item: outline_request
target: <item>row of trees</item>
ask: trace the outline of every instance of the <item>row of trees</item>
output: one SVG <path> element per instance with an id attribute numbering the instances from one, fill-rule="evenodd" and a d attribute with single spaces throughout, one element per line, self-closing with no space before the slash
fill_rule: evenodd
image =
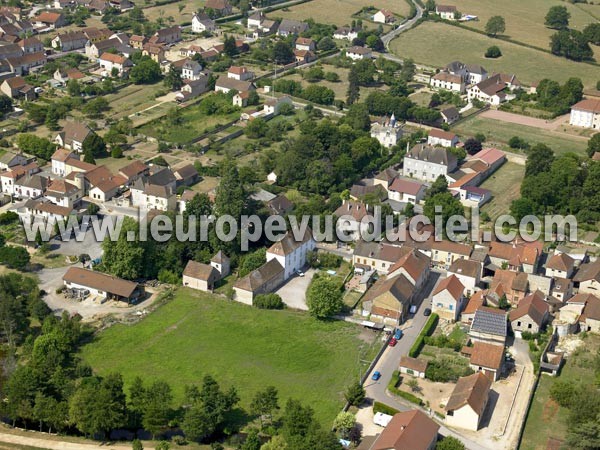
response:
<path id="1" fill-rule="evenodd" d="M 596 23 L 589 24 L 583 31 L 573 29 L 569 29 L 569 24 L 570 14 L 566 6 L 561 5 L 557 5 L 550 8 L 545 18 L 545 25 L 549 28 L 559 30 L 551 37 L 550 48 L 553 54 L 577 61 L 593 60 L 593 51 L 589 44 L 600 45 L 600 24 Z"/>

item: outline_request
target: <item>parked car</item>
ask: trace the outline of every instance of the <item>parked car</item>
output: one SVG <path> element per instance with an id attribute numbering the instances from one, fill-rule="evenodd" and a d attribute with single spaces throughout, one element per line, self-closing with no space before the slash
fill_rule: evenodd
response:
<path id="1" fill-rule="evenodd" d="M 304 272 L 300 271 L 301 270 L 296 270 L 296 274 L 301 277 L 304 277 L 305 276 Z"/>
<path id="2" fill-rule="evenodd" d="M 412 305 L 409 310 L 410 314 L 415 314 L 417 311 L 417 307 L 416 305 Z"/>
<path id="3" fill-rule="evenodd" d="M 400 329 L 396 329 L 394 336 L 394 337 L 396 340 L 400 340 L 401 339 L 403 335 L 403 331 Z"/>
<path id="4" fill-rule="evenodd" d="M 381 373 L 379 371 L 375 371 L 372 376 L 372 380 L 376 381 L 380 379 L 381 377 Z"/>
<path id="5" fill-rule="evenodd" d="M 394 347 L 397 343 L 397 339 L 394 337 L 392 337 L 389 342 L 389 346 L 392 347 Z"/>
<path id="6" fill-rule="evenodd" d="M 426 308 L 424 311 L 424 316 L 429 316 L 431 313 L 432 312 L 430 308 Z"/>

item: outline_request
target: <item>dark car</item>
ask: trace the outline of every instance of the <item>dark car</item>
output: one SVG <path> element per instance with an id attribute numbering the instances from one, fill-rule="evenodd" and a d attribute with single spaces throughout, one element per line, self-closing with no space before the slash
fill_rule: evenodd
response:
<path id="1" fill-rule="evenodd" d="M 431 313 L 432 312 L 430 308 L 426 308 L 424 311 L 424 316 L 429 316 Z"/>

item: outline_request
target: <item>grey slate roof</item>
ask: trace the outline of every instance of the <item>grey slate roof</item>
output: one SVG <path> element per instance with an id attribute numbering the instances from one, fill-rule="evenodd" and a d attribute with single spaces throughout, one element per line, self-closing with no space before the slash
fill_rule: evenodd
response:
<path id="1" fill-rule="evenodd" d="M 487 307 L 481 307 L 476 310 L 471 328 L 472 331 L 507 337 L 507 316 L 505 311 Z"/>

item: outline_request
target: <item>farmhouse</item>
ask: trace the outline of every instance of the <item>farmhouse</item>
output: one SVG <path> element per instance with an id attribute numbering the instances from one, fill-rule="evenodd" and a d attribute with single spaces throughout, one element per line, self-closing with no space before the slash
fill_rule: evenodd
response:
<path id="1" fill-rule="evenodd" d="M 453 322 L 457 320 L 466 300 L 463 293 L 464 291 L 464 287 L 458 278 L 454 275 L 451 275 L 440 282 L 433 293 L 432 302 L 432 311 L 438 314 L 440 318 Z"/>
<path id="2" fill-rule="evenodd" d="M 434 147 L 424 144 L 417 144 L 407 152 L 404 158 L 403 175 L 407 177 L 415 178 L 427 181 L 435 181 L 438 176 L 442 175 L 448 178 L 449 173 L 453 172 L 457 166 L 457 160 L 456 156 L 444 148 Z"/>
<path id="3" fill-rule="evenodd" d="M 426 255 L 419 251 L 412 248 L 403 256 L 390 268 L 388 276 L 393 277 L 402 274 L 408 278 L 414 286 L 418 289 L 425 283 L 429 276 L 430 272 L 431 259 Z"/>
<path id="4" fill-rule="evenodd" d="M 442 71 L 434 75 L 430 80 L 430 84 L 432 88 L 438 89 L 442 89 L 454 92 L 461 93 L 465 92 L 465 85 L 463 77 L 459 75 L 457 75 Z"/>
<path id="5" fill-rule="evenodd" d="M 105 299 L 111 299 L 130 302 L 143 297 L 143 288 L 136 283 L 98 272 L 81 268 L 74 267 L 70 267 L 63 277 L 64 286 L 69 289 L 73 289 L 81 291 L 89 291 L 91 295 Z"/>
<path id="6" fill-rule="evenodd" d="M 270 98 L 265 101 L 263 108 L 265 115 L 278 115 L 283 104 L 284 105 L 289 105 L 293 107 L 292 99 L 287 95 L 282 96 L 274 98 Z"/>
<path id="7" fill-rule="evenodd" d="M 400 275 L 386 278 L 380 278 L 367 292 L 363 298 L 363 311 L 370 314 L 370 320 L 384 323 L 395 326 L 401 323 L 406 319 L 413 296 L 415 292 L 415 287 L 411 280 L 401 273 Z"/>
<path id="8" fill-rule="evenodd" d="M 600 259 L 598 259 L 594 262 L 582 264 L 573 279 L 575 288 L 578 288 L 579 293 L 587 293 L 596 295 L 600 295 Z"/>
<path id="9" fill-rule="evenodd" d="M 233 90 L 240 92 L 248 91 L 256 89 L 255 88 L 251 81 L 242 81 L 231 78 L 226 75 L 221 75 L 216 82 L 215 87 L 215 92 L 220 92 L 227 93 Z"/>
<path id="10" fill-rule="evenodd" d="M 469 333 L 473 341 L 478 341 L 497 342 L 504 345 L 508 333 L 507 324 L 507 314 L 505 311 L 484 306 L 480 306 L 475 312 Z"/>
<path id="11" fill-rule="evenodd" d="M 505 294 L 507 299 L 511 304 L 516 305 L 524 298 L 528 290 L 528 274 L 523 272 L 518 272 L 511 270 L 497 269 L 491 283 L 491 288 L 495 290 L 498 286 L 502 286 L 502 290 Z"/>
<path id="12" fill-rule="evenodd" d="M 5 95 L 13 99 L 18 99 L 22 98 L 28 101 L 34 100 L 36 96 L 33 86 L 29 85 L 22 76 L 17 76 L 5 79 L 0 86 L 0 91 Z"/>
<path id="13" fill-rule="evenodd" d="M 516 96 L 508 92 L 520 86 L 520 84 L 514 75 L 495 74 L 490 77 L 469 88 L 466 93 L 470 102 L 474 99 L 496 106 L 505 101 L 510 100 Z"/>
<path id="14" fill-rule="evenodd" d="M 65 16 L 61 13 L 57 13 L 53 12 L 43 11 L 36 16 L 33 20 L 36 27 L 45 27 L 55 29 L 66 25 L 66 21 Z"/>
<path id="15" fill-rule="evenodd" d="M 596 333 L 600 332 L 600 299 L 594 295 L 590 294 L 582 294 L 580 293 L 568 300 L 567 305 L 580 305 L 583 307 L 578 319 L 580 331 L 594 332 Z M 562 318 L 562 314 L 564 307 L 561 310 L 561 320 Z"/>
<path id="16" fill-rule="evenodd" d="M 7 152 L 0 156 L 0 170 L 9 170 L 14 167 L 19 166 L 23 166 L 29 162 L 29 158 L 21 153 L 17 153 Z"/>
<path id="17" fill-rule="evenodd" d="M 69 121 L 65 125 L 60 133 L 58 133 L 54 140 L 58 145 L 66 149 L 81 152 L 83 143 L 87 137 L 91 135 L 92 132 L 88 126 L 80 122 Z"/>
<path id="18" fill-rule="evenodd" d="M 587 128 L 598 129 L 600 128 L 600 100 L 594 99 L 584 99 L 572 106 L 570 116 L 570 125 Z"/>
<path id="19" fill-rule="evenodd" d="M 358 31 L 350 27 L 339 27 L 333 34 L 333 38 L 335 39 L 352 41 L 358 37 Z"/>
<path id="20" fill-rule="evenodd" d="M 382 9 L 375 13 L 373 17 L 373 21 L 377 23 L 391 23 L 395 21 L 395 16 L 391 11 L 384 9 Z"/>
<path id="21" fill-rule="evenodd" d="M 445 408 L 447 413 L 446 420 L 449 425 L 475 431 L 477 431 L 488 402 L 491 385 L 491 380 L 481 372 L 469 376 L 459 378 L 448 402 Z"/>
<path id="22" fill-rule="evenodd" d="M 497 381 L 501 374 L 504 357 L 504 346 L 501 345 L 476 341 L 473 345 L 470 358 L 470 368 L 477 372 L 481 372 L 493 382 Z"/>
<path id="23" fill-rule="evenodd" d="M 83 193 L 79 187 L 66 181 L 56 179 L 50 181 L 45 193 L 45 198 L 57 205 L 65 207 L 72 208 L 81 200 Z"/>
<path id="24" fill-rule="evenodd" d="M 549 317 L 549 305 L 545 302 L 543 293 L 537 291 L 520 300 L 518 307 L 510 312 L 509 317 L 512 329 L 517 337 L 521 337 L 521 333 L 525 331 L 534 334 L 540 332 L 547 321 Z"/>
<path id="25" fill-rule="evenodd" d="M 48 223 L 53 224 L 60 220 L 67 221 L 70 215 L 74 213 L 72 208 L 56 205 L 49 201 L 28 199 L 24 204 L 22 208 L 20 208 L 18 214 L 21 216 L 23 220 L 30 221 L 34 218 L 37 217 L 41 218 Z"/>
<path id="26" fill-rule="evenodd" d="M 467 296 L 471 296 L 475 291 L 479 284 L 481 275 L 482 267 L 480 263 L 469 259 L 456 259 L 450 266 L 448 269 L 448 274 L 452 274 L 458 278 L 464 287 L 464 294 Z"/>
<path id="27" fill-rule="evenodd" d="M 575 267 L 575 260 L 565 253 L 554 254 L 554 255 L 547 260 L 546 266 L 545 273 L 547 277 L 571 278 Z"/>
<path id="28" fill-rule="evenodd" d="M 436 5 L 435 13 L 443 19 L 446 20 L 456 20 L 455 15 L 456 12 L 457 14 L 457 10 L 456 6 L 450 5 Z"/>
<path id="29" fill-rule="evenodd" d="M 208 291 L 212 291 L 216 282 L 219 280 L 220 276 L 219 272 L 211 265 L 204 264 L 191 260 L 189 260 L 183 272 L 182 281 L 183 285 L 197 290 Z"/>
<path id="30" fill-rule="evenodd" d="M 353 46 L 346 49 L 345 52 L 345 56 L 355 61 L 357 60 L 370 59 L 372 58 L 372 52 L 370 48 L 359 46 Z"/>
<path id="31" fill-rule="evenodd" d="M 216 30 L 217 28 L 215 23 L 207 14 L 203 13 L 194 13 L 192 19 L 192 24 L 191 28 L 193 33 L 212 32 Z"/>
<path id="32" fill-rule="evenodd" d="M 425 185 L 417 182 L 396 178 L 394 180 L 388 189 L 388 198 L 392 200 L 414 204 L 418 204 L 425 197 L 426 189 Z"/>
<path id="33" fill-rule="evenodd" d="M 454 147 L 459 143 L 458 137 L 456 134 L 436 128 L 432 128 L 429 132 L 428 137 L 427 144 L 434 146 L 450 147 Z"/>
<path id="34" fill-rule="evenodd" d="M 285 281 L 284 276 L 285 270 L 278 260 L 274 258 L 264 264 L 244 277 L 236 281 L 233 287 L 235 294 L 235 300 L 245 304 L 252 305 L 255 295 L 264 294 L 271 292 L 281 285 Z"/>
<path id="35" fill-rule="evenodd" d="M 375 270 L 381 274 L 387 274 L 390 268 L 397 261 L 403 256 L 410 251 L 407 247 L 404 247 L 371 241 L 360 240 L 356 243 L 352 261 L 355 268 L 365 271 Z"/>
<path id="36" fill-rule="evenodd" d="M 123 56 L 110 53 L 104 51 L 98 60 L 99 65 L 103 68 L 110 73 L 115 69 L 119 75 L 122 75 L 132 67 L 133 67 L 133 63 L 130 59 Z"/>
<path id="37" fill-rule="evenodd" d="M 352 240 L 356 241 L 361 238 L 361 232 L 368 230 L 370 222 L 374 220 L 373 216 L 370 212 L 367 205 L 359 201 L 348 200 L 344 200 L 342 204 L 333 214 L 338 218 L 336 225 L 336 229 L 344 233 Z"/>
<path id="38" fill-rule="evenodd" d="M 213 10 L 222 16 L 230 15 L 233 11 L 233 7 L 231 5 L 228 0 L 207 0 L 204 8 Z"/>
<path id="39" fill-rule="evenodd" d="M 295 46 L 296 50 L 301 50 L 314 52 L 316 49 L 316 44 L 314 40 L 310 38 L 298 37 L 295 42 Z"/>
<path id="40" fill-rule="evenodd" d="M 459 120 L 460 116 L 459 111 L 454 107 L 448 107 L 440 112 L 441 115 L 444 123 L 450 125 Z"/>
<path id="41" fill-rule="evenodd" d="M 294 20 L 287 19 L 283 19 L 279 25 L 277 32 L 278 36 L 298 35 L 308 30 L 309 26 L 307 23 Z"/>
<path id="42" fill-rule="evenodd" d="M 368 450 L 432 450 L 435 448 L 438 436 L 439 425 L 424 413 L 418 410 L 412 410 L 395 414 L 384 430 L 375 440 Z"/>
<path id="43" fill-rule="evenodd" d="M 411 375 L 415 377 L 421 378 L 425 378 L 425 374 L 428 364 L 427 360 L 424 360 L 407 356 L 402 356 L 399 363 L 399 369 L 400 373 L 405 374 Z"/>

